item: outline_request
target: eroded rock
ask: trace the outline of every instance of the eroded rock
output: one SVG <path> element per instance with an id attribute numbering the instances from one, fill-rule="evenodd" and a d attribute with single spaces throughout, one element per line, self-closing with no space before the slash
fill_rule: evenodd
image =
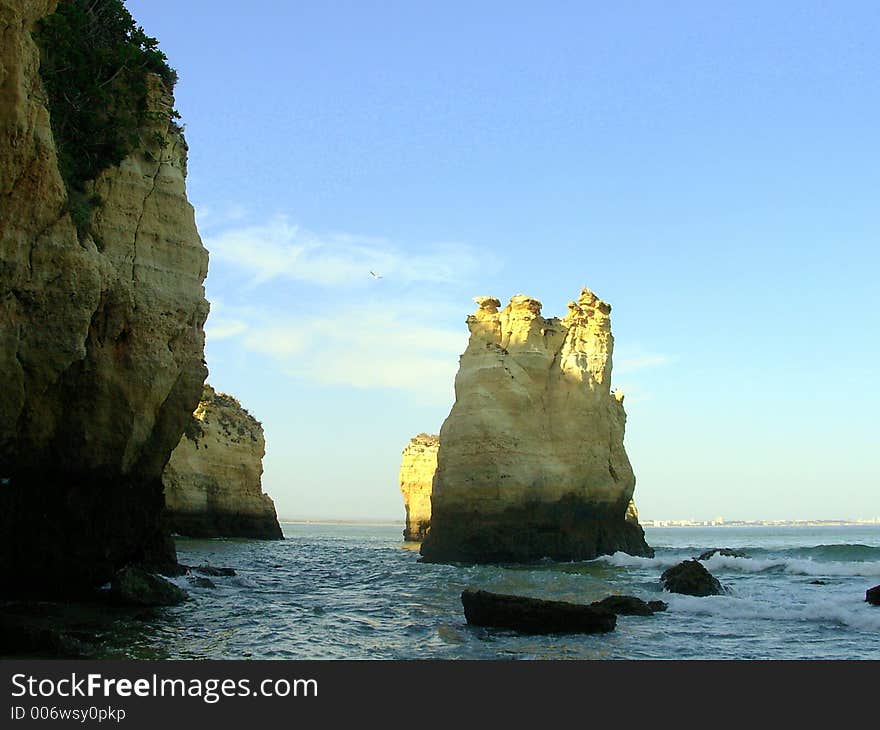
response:
<path id="1" fill-rule="evenodd" d="M 422 433 L 412 439 L 403 451 L 399 479 L 406 512 L 406 525 L 403 538 L 410 541 L 419 541 L 424 538 L 430 525 L 432 484 L 437 464 L 437 453 L 439 449 L 439 437 Z"/>
<path id="2" fill-rule="evenodd" d="M 184 590 L 162 577 L 148 572 L 138 567 L 128 566 L 117 572 L 111 583 L 111 595 L 117 602 L 130 605 L 147 606 L 174 606 L 184 602 L 188 597 Z"/>
<path id="3" fill-rule="evenodd" d="M 163 473 L 168 521 L 173 532 L 192 537 L 241 537 L 267 539 L 283 538 L 273 500 L 262 491 L 261 480 L 265 441 L 261 424 L 233 397 L 216 391 L 210 385 L 205 385 L 202 397 L 189 422 Z"/>
<path id="4" fill-rule="evenodd" d="M 539 300 L 516 294 L 502 311 L 497 298 L 477 297 L 478 311 L 466 319 L 471 334 L 455 382 L 456 402 L 440 430 L 437 471 L 433 483 L 431 528 L 420 549 L 425 561 L 514 562 L 542 559 L 581 560 L 619 551 L 648 556 L 653 554 L 630 506 L 636 481 L 623 445 L 625 418 L 622 394 L 610 390 L 613 339 L 610 326 L 610 306 L 585 288 L 564 318 L 543 318 Z"/>

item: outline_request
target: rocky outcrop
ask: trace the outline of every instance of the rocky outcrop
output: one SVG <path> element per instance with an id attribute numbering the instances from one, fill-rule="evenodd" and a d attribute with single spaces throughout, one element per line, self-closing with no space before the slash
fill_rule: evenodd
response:
<path id="1" fill-rule="evenodd" d="M 188 597 L 186 592 L 171 582 L 162 577 L 133 566 L 128 566 L 118 571 L 111 583 L 110 595 L 116 602 L 128 605 L 147 606 L 170 606 L 182 604 Z"/>
<path id="2" fill-rule="evenodd" d="M 516 294 L 502 311 L 498 299 L 479 296 L 477 312 L 466 319 L 471 334 L 455 382 L 456 401 L 441 429 L 437 471 L 433 485 L 431 528 L 420 550 L 425 561 L 503 562 L 536 560 L 546 556 L 556 560 L 589 559 L 619 550 L 638 555 L 653 555 L 640 526 L 626 517 L 636 481 L 623 445 L 625 418 L 622 394 L 610 392 L 613 340 L 610 325 L 610 306 L 586 288 L 564 318 L 543 318 L 539 300 Z"/>
<path id="3" fill-rule="evenodd" d="M 422 433 L 412 439 L 403 451 L 399 477 L 406 513 L 406 524 L 403 537 L 409 541 L 421 541 L 425 536 L 430 525 L 432 484 L 437 465 L 437 454 L 439 447 L 438 436 Z"/>
<path id="4" fill-rule="evenodd" d="M 157 76 L 149 76 L 148 111 L 139 149 L 86 184 L 95 200 L 101 200 L 87 231 L 77 230 L 62 177 L 44 89 L 40 77 L 40 56 L 31 34 L 40 19 L 55 10 L 55 0 L 0 0 L 0 365 L 0 584 L 7 593 L 26 591 L 68 593 L 109 581 L 117 568 L 131 562 L 158 564 L 174 561 L 174 549 L 160 520 L 163 507 L 161 473 L 199 399 L 206 372 L 203 356 L 203 324 L 208 312 L 203 286 L 208 264 L 185 193 L 186 143 L 171 117 L 172 100 Z"/>
<path id="5" fill-rule="evenodd" d="M 699 561 L 704 561 L 709 560 L 716 554 L 725 557 L 746 558 L 750 557 L 746 552 L 729 548 L 716 548 L 703 551 L 698 557 L 694 558 Z"/>
<path id="6" fill-rule="evenodd" d="M 614 630 L 616 623 L 616 613 L 595 606 L 501 594 L 467 588 L 462 592 L 461 599 L 467 623 L 476 626 L 507 629 L 529 634 L 572 633 L 606 633 Z"/>
<path id="7" fill-rule="evenodd" d="M 621 595 L 611 595 L 601 600 L 591 603 L 593 607 L 612 612 L 617 615 L 638 616 L 650 616 L 657 612 L 661 612 L 666 610 L 668 606 L 665 602 L 657 600 L 648 602 L 633 596 Z"/>
<path id="8" fill-rule="evenodd" d="M 202 397 L 164 471 L 165 499 L 169 524 L 173 532 L 191 537 L 240 537 L 270 539 L 282 539 L 273 501 L 261 488 L 262 461 L 265 451 L 265 441 L 261 424 L 231 396 L 217 392 L 206 384 Z"/>
<path id="9" fill-rule="evenodd" d="M 865 601 L 872 605 L 880 606 L 880 585 L 874 587 L 867 590 L 866 593 Z"/>
<path id="10" fill-rule="evenodd" d="M 720 594 L 725 591 L 720 583 L 699 561 L 693 559 L 682 562 L 675 566 L 670 568 L 663 572 L 660 579 L 664 589 L 671 592 L 701 597 Z"/>

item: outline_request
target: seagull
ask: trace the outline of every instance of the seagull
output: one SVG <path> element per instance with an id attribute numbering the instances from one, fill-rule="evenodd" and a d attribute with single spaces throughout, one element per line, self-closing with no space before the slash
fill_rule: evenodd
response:
<path id="1" fill-rule="evenodd" d="M 374 279 L 378 279 L 377 280 L 382 278 L 382 276 L 377 274 L 371 270 L 369 272 Z"/>

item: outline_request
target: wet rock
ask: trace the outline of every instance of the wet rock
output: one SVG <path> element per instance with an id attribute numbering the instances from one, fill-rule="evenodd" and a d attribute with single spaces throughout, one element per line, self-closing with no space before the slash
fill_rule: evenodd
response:
<path id="1" fill-rule="evenodd" d="M 204 575 L 214 577 L 224 577 L 235 576 L 236 572 L 233 568 L 225 567 L 217 567 L 205 564 L 201 566 L 188 566 L 187 570 Z"/>
<path id="2" fill-rule="evenodd" d="M 111 582 L 111 596 L 118 602 L 126 604 L 144 606 L 169 606 L 182 604 L 188 597 L 186 592 L 161 576 L 151 574 L 140 568 L 129 566 L 118 571 Z"/>
<path id="3" fill-rule="evenodd" d="M 89 656 L 90 648 L 86 643 L 63 632 L 47 626 L 40 625 L 23 617 L 11 617 L 0 614 L 0 656 L 15 656 L 19 655 L 43 658 L 79 658 Z"/>
<path id="4" fill-rule="evenodd" d="M 715 548 L 710 550 L 705 551 L 698 556 L 695 560 L 703 561 L 708 560 L 717 553 L 722 556 L 741 558 L 746 558 L 751 557 L 743 551 L 727 548 Z"/>
<path id="5" fill-rule="evenodd" d="M 876 606 L 880 605 L 880 585 L 874 587 L 867 590 L 866 595 L 865 601 L 871 604 Z"/>
<path id="6" fill-rule="evenodd" d="M 812 585 L 827 585 L 829 581 L 819 580 L 814 580 L 809 582 Z"/>
<path id="7" fill-rule="evenodd" d="M 659 600 L 655 600 L 653 601 L 649 601 L 648 604 L 649 608 L 654 612 L 662 612 L 667 610 L 668 606 L 666 602 Z"/>
<path id="8" fill-rule="evenodd" d="M 612 631 L 616 624 L 616 615 L 610 611 L 593 606 L 557 601 L 551 601 L 519 596 L 499 594 L 469 588 L 462 592 L 461 598 L 467 622 L 472 625 L 513 630 L 531 634 L 562 633 L 604 633 Z"/>
<path id="9" fill-rule="evenodd" d="M 648 616 L 652 615 L 657 610 L 661 611 L 666 609 L 666 604 L 661 601 L 653 601 L 648 603 L 634 596 L 616 595 L 612 595 L 589 605 L 600 609 L 609 611 L 617 615 L 625 615 Z M 661 604 L 662 608 L 654 608 L 652 605 L 657 606 Z"/>
<path id="10" fill-rule="evenodd" d="M 203 577 L 199 576 L 188 576 L 188 582 L 195 587 L 211 589 L 215 589 L 216 585 L 208 578 Z"/>
<path id="11" fill-rule="evenodd" d="M 723 588 L 718 580 L 696 560 L 687 560 L 663 572 L 660 579 L 663 584 L 664 589 L 671 592 L 695 596 L 704 596 L 715 595 L 723 593 Z"/>

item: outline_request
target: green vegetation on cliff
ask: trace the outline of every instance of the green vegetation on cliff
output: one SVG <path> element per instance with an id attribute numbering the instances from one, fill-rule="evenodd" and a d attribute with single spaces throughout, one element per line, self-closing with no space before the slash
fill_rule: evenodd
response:
<path id="1" fill-rule="evenodd" d="M 117 165 L 129 154 L 143 145 L 139 131 L 146 117 L 147 74 L 158 74 L 170 93 L 178 76 L 168 64 L 165 54 L 158 49 L 158 42 L 137 25 L 121 0 L 61 0 L 56 11 L 41 22 L 35 38 L 41 50 L 41 76 L 47 93 L 53 133 L 58 151 L 59 166 L 68 190 L 70 214 L 81 232 L 87 228 L 93 207 L 101 202 L 87 193 L 85 184 L 107 168 Z"/>

